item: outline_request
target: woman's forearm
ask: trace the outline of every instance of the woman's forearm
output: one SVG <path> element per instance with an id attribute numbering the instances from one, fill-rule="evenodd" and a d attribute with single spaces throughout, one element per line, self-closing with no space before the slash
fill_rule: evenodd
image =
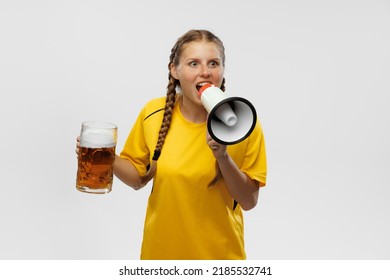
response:
<path id="1" fill-rule="evenodd" d="M 138 172 L 134 166 L 129 160 L 122 158 L 117 155 L 115 156 L 114 169 L 114 173 L 117 178 L 134 189 L 137 190 L 143 187 L 140 183 L 141 183 L 141 178 Z"/>
<path id="2" fill-rule="evenodd" d="M 258 182 L 250 178 L 243 172 L 239 169 L 235 163 L 231 158 L 228 153 L 226 153 L 217 159 L 219 167 L 226 185 L 232 197 L 239 203 L 243 210 L 249 210 L 255 207 L 258 201 L 259 189 Z"/>

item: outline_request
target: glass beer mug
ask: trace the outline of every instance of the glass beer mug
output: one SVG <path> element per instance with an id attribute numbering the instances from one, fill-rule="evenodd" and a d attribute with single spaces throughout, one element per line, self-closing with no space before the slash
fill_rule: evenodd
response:
<path id="1" fill-rule="evenodd" d="M 92 121 L 88 121 L 82 123 L 78 161 L 78 166 L 76 184 L 76 188 L 80 191 L 88 193 L 103 194 L 108 193 L 112 190 L 113 174 L 113 165 L 115 158 L 115 149 L 117 141 L 117 127 L 111 123 Z"/>

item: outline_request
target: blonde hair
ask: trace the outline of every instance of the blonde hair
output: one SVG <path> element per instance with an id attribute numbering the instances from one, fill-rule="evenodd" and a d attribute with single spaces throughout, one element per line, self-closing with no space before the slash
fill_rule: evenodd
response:
<path id="1" fill-rule="evenodd" d="M 209 31 L 205 30 L 190 30 L 178 39 L 171 51 L 170 60 L 168 66 L 169 71 L 168 80 L 169 80 L 167 88 L 166 100 L 163 118 L 152 160 L 148 169 L 145 175 L 141 177 L 141 185 L 147 184 L 155 175 L 157 171 L 157 161 L 160 155 L 171 123 L 173 110 L 176 99 L 176 87 L 180 86 L 180 82 L 172 76 L 170 71 L 172 65 L 178 66 L 183 49 L 186 44 L 196 41 L 201 41 L 214 42 L 219 48 L 221 53 L 222 63 L 223 67 L 225 64 L 225 50 L 222 42 L 219 38 Z M 217 161 L 216 163 L 216 175 L 213 180 L 209 184 L 209 186 L 216 184 L 222 176 Z M 221 89 L 225 91 L 225 78 L 223 78 Z"/>

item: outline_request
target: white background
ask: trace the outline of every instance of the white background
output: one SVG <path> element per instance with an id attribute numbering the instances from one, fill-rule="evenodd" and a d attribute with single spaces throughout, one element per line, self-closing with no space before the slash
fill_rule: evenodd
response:
<path id="1" fill-rule="evenodd" d="M 389 181 L 390 159 L 389 107 L 390 103 L 390 1 L 370 0 L 291 1 L 283 0 L 254 1 L 208 0 L 190 1 L 94 1 L 90 0 L 52 1 L 0 1 L 0 122 L 1 126 L 0 259 L 138 259 L 142 238 L 143 222 L 150 185 L 137 192 L 115 179 L 112 193 L 105 195 L 88 195 L 75 190 L 76 161 L 75 144 L 82 120 L 103 120 L 115 123 L 119 128 L 118 152 L 120 151 L 140 109 L 148 99 L 165 95 L 168 74 L 167 67 L 170 50 L 178 37 L 191 28 L 209 29 L 221 38 L 226 48 L 226 80 L 227 94 L 245 97 L 256 105 L 266 138 L 269 171 L 267 188 L 262 188 L 258 207 L 246 213 L 246 246 L 249 259 L 390 259 L 390 185 Z"/>

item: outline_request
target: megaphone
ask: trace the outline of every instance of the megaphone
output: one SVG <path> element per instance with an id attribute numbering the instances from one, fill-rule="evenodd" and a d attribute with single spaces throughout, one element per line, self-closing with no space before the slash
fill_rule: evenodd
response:
<path id="1" fill-rule="evenodd" d="M 227 97 L 221 89 L 214 85 L 210 84 L 206 84 L 199 89 L 198 93 L 204 106 L 209 114 L 207 121 L 207 128 L 210 135 L 217 142 L 224 145 L 230 145 L 238 143 L 247 138 L 252 132 L 256 125 L 257 115 L 254 106 L 247 100 L 241 97 Z"/>

